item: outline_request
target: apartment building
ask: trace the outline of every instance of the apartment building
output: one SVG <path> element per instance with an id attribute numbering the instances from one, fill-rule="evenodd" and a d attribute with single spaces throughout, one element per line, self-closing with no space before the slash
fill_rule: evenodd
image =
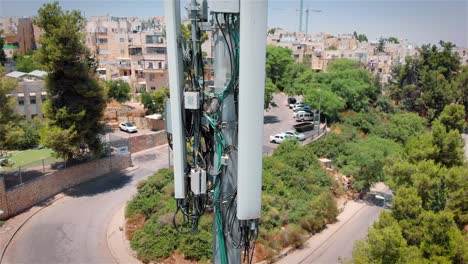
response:
<path id="1" fill-rule="evenodd" d="M 16 112 L 20 115 L 25 117 L 29 120 L 32 120 L 36 117 L 43 119 L 44 117 L 42 110 L 42 105 L 46 98 L 45 85 L 44 78 L 47 73 L 43 71 L 36 70 L 29 73 L 27 73 L 16 71 L 6 74 L 6 77 L 13 78 L 18 80 L 18 85 L 16 89 L 11 92 L 8 96 L 12 96 L 16 99 L 15 108 Z"/>
<path id="2" fill-rule="evenodd" d="M 103 16 L 99 17 L 94 17 L 89 20 L 86 27 L 87 41 L 87 45 L 95 55 L 99 65 L 98 72 L 101 79 L 122 79 L 128 81 L 134 92 L 140 92 L 144 90 L 151 92 L 168 85 L 167 66 L 167 58 L 166 43 L 163 34 L 163 21 L 160 17 L 152 18 L 145 20 L 132 17 L 118 17 Z"/>

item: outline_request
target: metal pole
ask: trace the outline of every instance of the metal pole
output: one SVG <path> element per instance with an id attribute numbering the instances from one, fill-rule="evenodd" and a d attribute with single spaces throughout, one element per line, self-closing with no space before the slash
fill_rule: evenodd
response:
<path id="1" fill-rule="evenodd" d="M 168 168 L 170 168 L 171 164 L 171 156 L 169 143 L 167 147 L 168 151 Z"/>
<path id="2" fill-rule="evenodd" d="M 308 8 L 304 11 L 306 12 L 306 16 L 305 29 L 305 33 L 308 34 L 309 17 L 309 10 Z"/>
<path id="3" fill-rule="evenodd" d="M 42 159 L 43 173 L 44 175 L 45 173 L 45 166 L 44 159 Z"/>
<path id="4" fill-rule="evenodd" d="M 185 141 L 185 135 L 183 126 L 184 122 L 182 107 L 183 107 L 184 75 L 182 57 L 182 45 L 180 11 L 180 0 L 165 0 L 165 6 L 167 49 L 168 67 L 171 104 L 171 119 L 174 157 L 174 175 L 175 199 L 184 199 L 186 195 L 185 182 L 186 152 Z"/>
<path id="5" fill-rule="evenodd" d="M 226 41 L 220 29 L 218 27 L 215 37 L 215 46 L 214 67 L 215 79 L 214 81 L 216 93 L 221 93 L 226 89 L 226 85 L 233 76 L 231 76 L 231 65 Z M 237 118 L 233 93 L 232 92 L 223 100 L 222 113 L 222 122 L 224 125 L 222 129 L 226 146 L 232 145 L 238 146 L 236 134 L 237 130 Z M 227 154 L 228 159 L 222 176 L 221 189 L 224 197 L 234 192 L 237 185 L 237 164 L 238 156 L 236 151 L 232 151 Z M 227 261 L 230 264 L 236 264 L 241 263 L 241 249 L 236 249 L 229 235 L 224 237 Z M 213 230 L 214 234 L 213 263 L 221 263 L 221 259 L 219 245 L 219 240 L 216 234 L 219 227 L 215 220 Z M 239 240 L 238 225 L 236 222 L 232 228 L 234 239 Z M 228 212 L 227 204 L 220 204 L 220 211 L 222 215 L 234 212 Z M 226 24 L 221 15 L 219 21 L 222 27 Z M 230 34 L 225 34 L 228 43 L 232 43 Z M 217 155 L 214 162 L 217 163 Z"/>

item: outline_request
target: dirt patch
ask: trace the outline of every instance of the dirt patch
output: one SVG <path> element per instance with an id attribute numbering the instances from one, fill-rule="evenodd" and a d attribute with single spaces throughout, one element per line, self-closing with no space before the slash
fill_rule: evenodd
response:
<path id="1" fill-rule="evenodd" d="M 126 219 L 125 229 L 125 233 L 126 237 L 129 241 L 131 240 L 134 233 L 139 230 L 142 229 L 145 223 L 145 219 L 144 215 L 140 214 L 138 214 L 134 216 L 134 217 Z"/>

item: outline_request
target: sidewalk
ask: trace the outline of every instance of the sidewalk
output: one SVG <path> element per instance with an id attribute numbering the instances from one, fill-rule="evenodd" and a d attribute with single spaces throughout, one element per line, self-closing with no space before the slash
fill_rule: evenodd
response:
<path id="1" fill-rule="evenodd" d="M 309 238 L 304 244 L 302 248 L 294 250 L 290 248 L 283 250 L 283 255 L 277 257 L 281 258 L 274 263 L 283 264 L 300 263 L 317 250 L 334 234 L 340 230 L 343 225 L 344 225 L 354 216 L 362 209 L 367 205 L 364 202 L 348 201 L 345 206 L 344 211 L 338 215 L 337 220 L 339 220 L 335 223 L 327 225 L 325 229 Z"/>

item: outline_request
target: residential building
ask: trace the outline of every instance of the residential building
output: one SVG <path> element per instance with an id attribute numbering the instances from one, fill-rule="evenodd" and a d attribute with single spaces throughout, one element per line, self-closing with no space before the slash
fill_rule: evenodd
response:
<path id="1" fill-rule="evenodd" d="M 16 89 L 11 92 L 8 96 L 12 96 L 16 99 L 15 108 L 16 112 L 20 115 L 25 117 L 29 120 L 33 120 L 36 116 L 41 119 L 45 118 L 42 112 L 42 105 L 46 98 L 45 85 L 44 78 L 47 73 L 43 71 L 36 70 L 29 73 L 25 73 L 17 71 L 11 72 L 5 75 L 7 77 L 14 78 L 18 80 L 18 85 Z"/>
<path id="2" fill-rule="evenodd" d="M 132 17 L 118 17 L 102 16 L 100 17 L 92 17 L 88 22 L 86 27 L 87 39 L 87 44 L 91 51 L 94 53 L 99 64 L 98 72 L 101 79 L 119 79 L 126 80 L 131 85 L 133 92 L 140 92 L 145 89 L 148 92 L 154 91 L 164 86 L 168 86 L 167 65 L 167 55 L 165 38 L 163 36 L 163 30 L 162 19 L 159 17 L 145 20 Z"/>
<path id="3" fill-rule="evenodd" d="M 36 44 L 34 32 L 34 28 L 33 23 L 31 18 L 19 18 L 18 21 L 18 30 L 17 32 L 19 48 L 18 51 L 21 54 L 25 54 L 30 51 L 36 49 Z"/>

